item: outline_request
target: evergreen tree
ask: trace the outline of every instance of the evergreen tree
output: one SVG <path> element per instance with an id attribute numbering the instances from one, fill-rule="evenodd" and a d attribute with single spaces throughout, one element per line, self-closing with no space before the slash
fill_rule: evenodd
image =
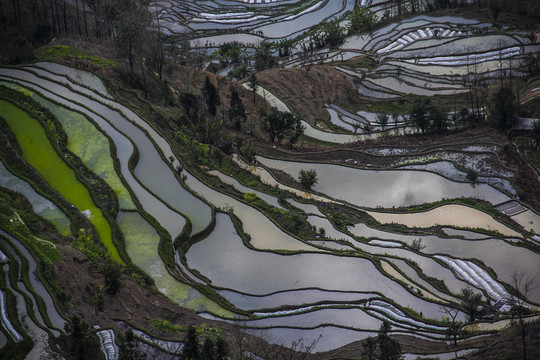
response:
<path id="1" fill-rule="evenodd" d="M 504 130 L 509 130 L 517 116 L 519 105 L 511 88 L 507 86 L 501 86 L 493 93 L 488 102 L 489 114 L 490 118 L 499 129 Z"/>
<path id="2" fill-rule="evenodd" d="M 104 276 L 105 288 L 108 293 L 115 294 L 119 290 L 121 285 L 122 265 L 113 260 L 107 260 L 105 264 L 101 268 L 101 272 Z"/>
<path id="3" fill-rule="evenodd" d="M 208 338 L 207 338 L 204 343 L 200 354 L 200 359 L 203 360 L 213 360 L 215 359 L 215 355 L 214 344 L 212 340 Z"/>
<path id="4" fill-rule="evenodd" d="M 132 330 L 128 329 L 125 335 L 124 341 L 119 348 L 119 360 L 144 360 L 147 358 L 143 351 L 140 350 L 137 345 L 137 341 Z"/>
<path id="5" fill-rule="evenodd" d="M 387 336 L 391 329 L 390 323 L 384 321 L 380 328 L 377 341 L 379 348 L 379 360 L 398 360 L 402 359 L 401 352 L 401 347 L 399 343 Z"/>
<path id="6" fill-rule="evenodd" d="M 274 59 L 272 55 L 272 43 L 265 41 L 259 42 L 259 46 L 256 47 L 254 56 L 255 62 L 255 70 L 260 71 L 273 67 L 274 63 Z"/>
<path id="7" fill-rule="evenodd" d="M 216 341 L 215 348 L 215 360 L 226 360 L 228 357 L 228 349 L 226 341 L 222 338 L 218 337 Z"/>
<path id="8" fill-rule="evenodd" d="M 89 360 L 99 358 L 100 352 L 99 338 L 87 322 L 83 319 L 75 315 L 66 322 L 64 329 L 66 336 L 66 346 L 71 359 L 82 360 Z"/>
<path id="9" fill-rule="evenodd" d="M 232 124 L 236 130 L 240 130 L 241 124 L 247 120 L 247 116 L 245 113 L 245 109 L 241 99 L 236 88 L 232 88 L 231 92 L 231 96 L 229 114 L 229 119 Z"/>
<path id="10" fill-rule="evenodd" d="M 383 131 L 384 129 L 388 123 L 389 119 L 389 116 L 386 114 L 377 114 L 377 120 Z"/>
<path id="11" fill-rule="evenodd" d="M 482 300 L 481 294 L 475 293 L 471 287 L 462 288 L 461 292 L 462 298 L 461 302 L 461 306 L 465 309 L 465 311 L 468 316 L 468 321 L 471 322 L 475 320 L 478 314 L 478 308 L 480 305 Z"/>
<path id="12" fill-rule="evenodd" d="M 433 131 L 439 133 L 437 132 L 442 132 L 446 130 L 447 128 L 447 118 L 446 114 L 442 112 L 439 108 L 433 105 L 430 105 L 428 109 L 428 115 L 427 113 L 429 123 L 431 124 L 432 130 Z"/>
<path id="13" fill-rule="evenodd" d="M 427 115 L 428 107 L 430 103 L 429 99 L 425 98 L 417 98 L 414 102 L 412 106 L 410 115 L 410 119 L 414 125 L 423 132 L 424 134 L 429 127 L 429 120 Z"/>
<path id="14" fill-rule="evenodd" d="M 362 358 L 366 360 L 399 360 L 403 359 L 401 352 L 401 347 L 398 342 L 390 338 L 388 334 L 391 329 L 389 322 L 383 321 L 378 334 L 377 338 L 370 337 L 365 340 L 362 347 Z"/>
<path id="15" fill-rule="evenodd" d="M 256 72 L 252 71 L 249 75 L 249 80 L 250 84 L 253 94 L 253 102 L 255 102 L 257 89 L 258 89 L 258 81 L 257 77 Z"/>
<path id="16" fill-rule="evenodd" d="M 193 326 L 189 326 L 185 337 L 183 347 L 179 357 L 180 360 L 195 360 L 199 359 L 200 353 L 197 333 L 196 332 L 196 328 Z"/>
<path id="17" fill-rule="evenodd" d="M 305 189 L 309 190 L 318 182 L 317 173 L 315 169 L 305 170 L 301 169 L 298 176 L 299 181 Z"/>
<path id="18" fill-rule="evenodd" d="M 221 103 L 220 97 L 216 88 L 210 80 L 208 76 L 206 76 L 204 86 L 202 90 L 205 99 L 208 106 L 208 110 L 211 115 L 215 116 L 217 112 L 217 108 Z"/>

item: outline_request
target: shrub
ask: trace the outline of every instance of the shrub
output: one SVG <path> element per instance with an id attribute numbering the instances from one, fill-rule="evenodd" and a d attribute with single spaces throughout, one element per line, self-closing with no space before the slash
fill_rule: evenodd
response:
<path id="1" fill-rule="evenodd" d="M 299 181 L 305 189 L 310 190 L 318 181 L 317 174 L 316 170 L 312 169 L 308 170 L 307 171 L 302 169 L 299 173 Z"/>
<path id="2" fill-rule="evenodd" d="M 252 202 L 259 200 L 260 198 L 257 194 L 248 192 L 244 194 L 244 200 L 251 203 Z"/>
<path id="3" fill-rule="evenodd" d="M 473 170 L 469 170 L 468 172 L 467 170 L 466 178 L 467 180 L 472 182 L 476 182 L 478 177 L 477 173 Z"/>

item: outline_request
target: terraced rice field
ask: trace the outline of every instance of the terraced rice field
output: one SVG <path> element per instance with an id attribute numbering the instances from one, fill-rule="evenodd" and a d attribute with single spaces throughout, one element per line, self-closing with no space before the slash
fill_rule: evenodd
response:
<path id="1" fill-rule="evenodd" d="M 332 350 L 375 334 L 384 320 L 392 324 L 394 332 L 443 341 L 449 329 L 440 306 L 455 306 L 461 289 L 470 287 L 492 302 L 511 302 L 513 272 L 540 273 L 540 215 L 516 198 L 515 173 L 502 165 L 495 153 L 501 145 L 484 139 L 470 139 L 438 149 L 422 149 L 367 147 L 345 160 L 320 161 L 314 156 L 309 159 L 286 160 L 258 156 L 256 166 L 235 154 L 231 158 L 238 168 L 254 173 L 260 182 L 281 191 L 286 200 L 241 183 L 237 178 L 211 168 L 207 173 L 244 196 L 244 200 L 211 185 L 184 170 L 181 178 L 176 170 L 183 160 L 159 132 L 131 109 L 116 100 L 96 74 L 58 64 L 43 61 L 19 68 L 0 68 L 0 84 L 28 95 L 56 116 L 67 136 L 69 149 L 116 193 L 120 210 L 114 222 L 122 233 L 128 258 L 152 277 L 158 290 L 173 301 L 208 318 L 233 323 L 241 318 L 247 331 L 255 334 L 263 330 L 277 343 L 288 345 L 302 337 L 307 342 L 320 338 L 314 351 Z M 406 94 L 427 95 L 452 95 L 469 91 L 464 78 L 470 68 L 493 79 L 515 69 L 528 53 L 540 51 L 540 47 L 521 33 L 493 33 L 489 24 L 461 18 L 421 16 L 388 25 L 371 33 L 347 37 L 341 47 L 321 49 L 302 59 L 294 54 L 310 28 L 333 18 L 346 22 L 343 16 L 355 6 L 352 0 L 245 0 L 177 1 L 153 1 L 149 8 L 155 15 L 154 25 L 168 35 L 188 36 L 192 46 L 211 53 L 218 45 L 234 40 L 256 47 L 261 41 L 298 40 L 292 56 L 280 60 L 280 67 L 293 67 L 322 61 L 336 68 L 351 82 L 360 96 L 373 99 L 392 99 Z M 34 259 L 18 239 L 1 230 L 0 235 L 0 261 L 3 271 L 0 296 L 0 318 L 5 331 L 0 332 L 0 345 L 58 334 L 64 322 L 39 279 L 13 283 L 7 275 L 16 270 L 7 260 L 36 266 Z M 94 224 L 104 245 L 115 259 L 122 261 L 113 243 L 109 224 L 72 171 L 57 154 L 40 125 L 9 101 L 0 99 L 0 112 L 17 138 L 25 160 L 57 191 Z M 323 130 L 303 121 L 306 136 L 338 144 L 414 131 L 407 116 L 398 115 L 382 127 L 373 111 L 351 111 L 332 103 L 324 104 L 333 131 Z M 35 212 L 54 223 L 62 234 L 70 234 L 69 220 L 55 205 L 0 164 L 0 185 L 20 192 L 30 200 Z M 296 236 L 247 200 L 245 195 L 255 196 L 284 218 L 296 211 L 315 231 L 311 238 Z M 158 250 L 160 241 L 173 242 L 185 236 L 198 239 L 174 254 L 176 277 L 170 274 Z M 285 184 L 283 173 L 295 179 L 300 170 L 316 169 L 320 181 L 309 191 Z M 329 205 L 364 215 L 353 223 L 339 223 L 339 213 L 328 212 Z M 104 353 L 115 358 L 114 333 L 104 329 L 100 334 Z M 288 112 L 290 106 L 260 85 L 257 90 L 271 105 Z M 345 62 L 358 56 L 370 56 L 376 63 L 374 70 Z M 539 309 L 540 286 L 523 299 L 532 309 Z M 388 4 L 382 1 L 360 1 L 380 16 Z M 505 326 L 505 322 L 476 327 L 476 335 Z M 478 173 L 478 183 L 466 181 L 469 169 Z M 13 213 L 13 227 L 26 225 Z M 212 299 L 194 288 L 211 289 Z M 139 338 L 151 339 L 150 335 L 137 331 Z M 136 153 L 139 159 L 130 167 Z M 467 317 L 459 311 L 458 320 Z"/>
<path id="2" fill-rule="evenodd" d="M 457 209 L 452 219 L 440 218 L 436 211 L 445 211 L 443 207 L 416 214 L 391 214 L 380 210 L 419 205 L 451 198 L 467 197 L 485 200 L 514 218 L 524 211 L 513 211 L 511 183 L 498 187 L 485 183 L 472 187 L 446 166 L 387 170 L 361 169 L 340 164 L 294 162 L 258 157 L 259 167 L 252 167 L 236 156 L 237 165 L 258 173 L 262 182 L 289 191 L 289 204 L 306 213 L 308 223 L 325 230 L 325 236 L 306 240 L 298 238 L 286 232 L 257 209 L 211 187 L 188 173 L 182 184 L 170 168 L 180 163 L 165 139 L 141 118 L 108 96 L 98 78 L 89 73 L 76 72 L 81 76 L 75 78 L 74 69 L 49 63 L 42 63 L 25 68 L 0 70 L 1 79 L 12 87 L 39 96 L 39 102 L 54 101 L 56 115 L 60 118 L 68 113 L 97 129 L 107 141 L 114 143 L 120 167 L 106 167 L 108 171 L 96 171 L 103 178 L 115 175 L 138 203 L 125 200 L 116 221 L 126 241 L 126 249 L 130 259 L 153 277 L 159 290 L 178 303 L 194 310 L 209 318 L 232 322 L 239 315 L 251 332 L 264 329 L 274 336 L 274 341 L 290 344 L 292 336 L 314 339 L 323 334 L 316 351 L 330 350 L 373 334 L 384 320 L 389 321 L 397 332 L 437 339 L 445 338 L 446 325 L 440 322 L 443 316 L 439 305 L 448 305 L 462 288 L 469 286 L 493 301 L 508 301 L 513 268 L 533 273 L 539 270 L 538 254 L 519 244 L 529 243 L 530 233 L 514 224 L 503 224 L 497 219 L 479 210 L 456 205 L 445 205 Z M 180 283 L 167 273 L 157 250 L 160 237 L 152 225 L 141 217 L 141 209 L 150 214 L 165 228 L 172 239 L 178 236 L 189 218 L 195 234 L 213 224 L 206 236 L 187 250 L 184 257 L 176 256 L 177 266 L 184 279 L 213 289 L 234 307 L 226 307 L 202 295 L 188 284 Z M 337 228 L 332 217 L 320 211 L 317 206 L 324 202 L 342 204 L 365 210 L 382 223 L 388 222 L 420 227 L 442 226 L 445 235 L 419 236 L 395 233 L 385 228 L 376 228 L 359 223 Z M 300 169 L 316 168 L 320 181 L 314 188 L 315 194 L 290 188 L 272 175 L 275 167 L 295 177 Z M 241 184 L 232 177 L 212 171 L 222 182 L 233 186 L 242 193 L 253 193 L 280 211 L 287 213 L 288 205 L 267 194 Z M 373 148 L 365 151 L 376 156 L 393 154 L 396 169 L 414 154 L 407 150 Z M 463 145 L 459 147 L 462 155 L 471 156 L 488 153 L 495 145 Z M 497 167 L 477 168 L 485 178 L 500 176 L 511 179 L 513 174 Z M 133 171 L 127 165 L 136 146 L 142 156 Z M 91 153 L 95 162 L 110 160 L 111 152 L 97 151 Z M 540 302 L 540 291 L 528 293 L 526 301 L 534 306 Z M 81 132 L 69 132 L 66 126 L 66 132 L 73 145 L 80 141 Z M 228 214 L 219 209 L 231 209 L 242 224 L 241 231 Z M 446 288 L 434 287 L 428 276 L 443 281 Z M 419 251 L 412 248 L 413 241 L 420 238 L 425 246 Z M 501 251 L 489 254 L 481 250 L 487 246 Z M 459 161 L 446 153 L 447 165 Z M 44 177 L 48 172 L 32 163 Z M 515 202 L 531 214 L 536 214 L 521 203 Z M 119 201 L 126 191 L 116 191 Z M 35 207 L 39 205 L 38 199 L 30 198 Z M 147 174 L 165 174 L 158 179 Z M 38 336 L 28 329 L 27 336 Z M 14 319 L 4 320 L 7 327 Z"/>

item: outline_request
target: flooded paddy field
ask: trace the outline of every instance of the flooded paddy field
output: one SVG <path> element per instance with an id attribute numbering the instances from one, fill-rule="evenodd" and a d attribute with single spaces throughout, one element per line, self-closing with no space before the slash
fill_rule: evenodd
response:
<path id="1" fill-rule="evenodd" d="M 247 328 L 254 332 L 261 328 L 281 339 L 289 334 L 302 334 L 308 338 L 322 336 L 318 349 L 322 351 L 345 345 L 348 339 L 365 337 L 377 330 L 383 320 L 390 321 L 397 331 L 438 338 L 446 331 L 442 322 L 441 304 L 450 304 L 462 288 L 470 286 L 486 297 L 494 300 L 507 298 L 513 268 L 518 261 L 527 273 L 538 271 L 538 253 L 520 244 L 528 235 L 517 226 L 509 227 L 482 211 L 457 205 L 448 205 L 415 214 L 393 214 L 375 211 L 396 207 L 409 207 L 461 197 L 479 199 L 495 206 L 509 201 L 509 196 L 487 183 L 473 186 L 460 178 L 458 171 L 444 166 L 390 170 L 368 170 L 333 164 L 303 162 L 257 157 L 260 167 L 251 167 L 238 158 L 237 165 L 258 172 L 262 181 L 290 192 L 288 203 L 306 214 L 306 220 L 317 229 L 325 229 L 324 236 L 307 241 L 285 231 L 258 209 L 213 188 L 188 173 L 182 181 L 174 175 L 166 156 L 171 149 L 162 137 L 154 138 L 138 124 L 122 120 L 126 113 L 114 112 L 110 107 L 118 107 L 99 86 L 92 90 L 97 81 L 88 74 L 75 79 L 63 68 L 41 63 L 44 68 L 54 69 L 56 74 L 36 68 L 25 70 L 1 69 L 0 74 L 16 89 L 34 92 L 43 105 L 48 97 L 68 110 L 56 111 L 58 118 L 71 112 L 73 117 L 89 122 L 116 146 L 120 168 L 108 166 L 109 175 L 122 174 L 121 183 L 138 202 L 121 201 L 123 191 L 116 192 L 123 209 L 115 220 L 123 234 L 128 257 L 154 279 L 157 289 L 177 303 L 218 319 L 230 321 L 241 313 Z M 177 231 L 167 224 L 175 217 L 188 218 L 193 225 L 213 223 L 210 231 L 176 258 L 177 264 L 194 284 L 207 286 L 234 307 L 229 308 L 215 302 L 169 274 L 158 252 L 160 236 L 152 224 L 132 210 L 139 206 L 153 216 L 174 238 L 183 231 L 184 220 L 176 221 Z M 447 237 L 410 235 L 369 227 L 361 223 L 341 229 L 336 226 L 333 217 L 317 208 L 319 201 L 348 204 L 359 209 L 371 209 L 369 214 L 380 223 L 400 224 L 412 228 L 440 227 Z M 312 189 L 317 193 L 298 201 L 294 194 L 310 194 L 284 184 L 271 175 L 275 167 L 295 178 L 301 169 L 316 169 L 320 181 Z M 286 215 L 287 209 L 275 197 L 241 184 L 233 177 L 214 170 L 209 173 L 244 194 L 253 193 Z M 206 204 L 208 211 L 213 208 L 231 211 L 241 224 L 241 230 L 228 213 L 218 212 L 206 221 L 204 212 L 194 211 L 193 204 Z M 464 155 L 496 150 L 496 145 L 464 145 L 457 145 Z M 411 156 L 408 149 L 372 149 L 369 156 Z M 500 173 L 501 169 L 477 168 L 482 175 L 513 177 L 512 173 Z M 142 155 L 134 170 L 126 166 L 135 146 Z M 111 152 L 93 152 L 94 163 L 110 159 Z M 415 239 L 421 239 L 424 246 L 420 252 L 410 250 Z M 65 129 L 71 142 L 77 143 L 80 133 Z M 540 294 L 529 293 L 527 301 L 534 304 L 540 303 Z M 523 215 L 518 223 L 536 222 L 534 215 Z M 182 197 L 176 201 L 171 189 L 181 189 Z M 456 160 L 443 151 L 436 155 L 450 161 Z M 435 287 L 431 279 L 438 279 L 445 284 L 444 288 Z M 489 254 L 481 250 L 487 246 L 499 251 Z M 157 178 L 145 175 L 157 173 L 171 174 Z M 470 230 L 487 231 L 490 235 L 479 235 Z M 163 212 L 153 207 L 151 203 L 162 204 Z M 447 216 L 449 208 L 456 209 L 455 216 Z M 349 334 L 338 341 L 335 333 Z M 500 233 L 500 238 L 493 238 L 494 231 Z M 403 163 L 396 159 L 393 167 Z M 55 94 L 46 90 L 54 87 Z M 70 90 L 63 84 L 72 84 Z M 30 197 L 37 207 L 38 201 Z M 205 227 L 198 225 L 197 232 Z"/>
<path id="2" fill-rule="evenodd" d="M 305 153 L 270 149 L 248 159 L 236 153 L 222 154 L 231 168 L 224 170 L 215 163 L 197 167 L 188 161 L 189 153 L 136 110 L 121 101 L 95 73 L 56 63 L 43 61 L 19 67 L 0 67 L 0 85 L 21 93 L 56 117 L 67 140 L 67 149 L 112 190 L 117 206 L 113 217 L 104 215 L 77 173 L 59 153 L 45 126 L 11 99 L 0 97 L 0 112 L 20 148 L 21 159 L 91 223 L 112 258 L 138 267 L 152 279 L 156 290 L 175 303 L 213 321 L 235 324 L 238 320 L 249 334 L 264 334 L 270 342 L 293 347 L 296 340 L 317 341 L 315 352 L 331 351 L 376 334 L 383 322 L 391 323 L 394 334 L 408 334 L 418 338 L 445 341 L 450 327 L 444 307 L 453 309 L 459 322 L 468 318 L 459 305 L 463 289 L 469 288 L 487 303 L 510 304 L 518 298 L 536 312 L 540 304 L 540 287 L 515 296 L 515 273 L 540 274 L 540 214 L 519 197 L 518 173 L 501 161 L 504 144 L 487 136 L 428 146 L 360 146 Z M 497 33 L 489 23 L 457 17 L 416 16 L 361 35 L 344 36 L 343 45 L 319 49 L 302 58 L 298 54 L 310 31 L 334 19 L 345 27 L 355 0 L 240 0 L 178 1 L 151 1 L 155 25 L 166 35 L 185 36 L 200 52 L 213 53 L 219 46 L 236 40 L 246 45 L 248 54 L 262 42 L 296 41 L 290 56 L 277 59 L 277 65 L 287 69 L 326 63 L 353 85 L 353 95 L 370 100 L 394 99 L 411 95 L 455 96 L 470 91 L 463 79 L 471 67 L 493 80 L 540 48 L 520 32 Z M 2 267 L 1 318 L 0 347 L 45 336 L 58 336 L 65 322 L 47 288 L 31 275 L 27 283 L 10 281 L 13 263 L 28 263 L 28 275 L 36 272 L 36 261 L 20 240 L 1 230 L 0 235 L 0 263 Z M 344 144 L 419 133 L 407 114 L 391 114 L 387 124 L 380 124 L 379 113 L 363 104 L 353 109 L 332 101 L 317 101 L 327 117 L 313 122 L 303 121 L 305 143 Z M 70 219 L 28 179 L 17 177 L 0 161 L 0 186 L 23 194 L 32 205 L 34 212 L 53 223 L 62 235 L 72 235 Z M 501 322 L 474 325 L 474 333 L 459 336 L 458 343 L 503 328 L 511 315 L 505 310 L 496 310 Z M 260 83 L 255 92 L 281 111 L 292 111 L 294 107 Z M 315 170 L 318 180 L 310 189 L 297 182 L 301 170 Z M 381 16 L 390 6 L 384 1 L 359 2 Z M 113 333 L 103 329 L 102 338 L 115 352 Z M 23 221 L 14 213 L 8 216 L 17 225 Z M 368 56 L 373 62 L 367 66 L 357 59 Z M 139 329 L 137 337 L 156 340 Z M 440 358 L 452 358 L 455 353 L 439 352 Z M 475 349 L 465 346 L 461 355 Z"/>

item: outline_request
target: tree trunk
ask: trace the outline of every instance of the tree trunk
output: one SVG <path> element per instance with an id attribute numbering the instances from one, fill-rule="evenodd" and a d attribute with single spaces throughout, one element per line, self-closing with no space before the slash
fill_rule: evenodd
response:
<path id="1" fill-rule="evenodd" d="M 54 11 L 53 0 L 50 0 L 49 4 L 50 4 L 51 15 L 51 19 L 53 27 L 53 31 L 56 35 L 57 30 L 56 29 L 55 15 Z"/>
<path id="2" fill-rule="evenodd" d="M 38 7 L 37 0 L 32 0 L 31 4 L 33 17 L 34 18 L 34 22 L 37 22 L 39 17 L 38 14 L 39 14 L 38 9 Z"/>
<path id="3" fill-rule="evenodd" d="M 88 30 L 87 21 L 85 4 L 83 2 L 82 7 L 83 15 L 85 31 L 85 36 L 88 37 Z"/>
<path id="4" fill-rule="evenodd" d="M 132 39 L 128 40 L 128 58 L 130 69 L 131 75 L 135 74 L 134 73 L 134 55 L 132 50 L 133 48 L 132 43 Z"/>
<path id="5" fill-rule="evenodd" d="M 60 33 L 62 30 L 61 22 L 60 20 L 58 8 L 57 0 L 54 0 L 54 6 L 56 15 L 56 19 L 58 26 L 58 32 Z"/>
<path id="6" fill-rule="evenodd" d="M 63 15 L 64 29 L 67 34 L 68 30 L 67 23 L 66 6 L 66 0 L 63 0 L 63 5 L 62 9 L 63 11 Z"/>
<path id="7" fill-rule="evenodd" d="M 15 18 L 16 23 L 19 28 L 21 27 L 20 18 L 20 16 L 18 2 L 17 0 L 12 0 L 13 13 Z"/>
<path id="8" fill-rule="evenodd" d="M 526 324 L 522 318 L 520 318 L 521 333 L 522 341 L 523 359 L 523 360 L 527 360 L 527 353 L 526 334 Z"/>
<path id="9" fill-rule="evenodd" d="M 142 73 L 143 81 L 144 93 L 145 99 L 147 99 L 148 89 L 147 91 L 146 73 L 146 69 L 145 58 L 143 57 L 141 62 L 142 64 Z M 166 106 L 167 104 L 167 98 L 166 100 Z"/>
<path id="10" fill-rule="evenodd" d="M 76 13 L 77 30 L 77 34 L 80 35 L 81 35 L 80 19 L 79 12 L 79 0 L 77 0 L 75 1 Z"/>

